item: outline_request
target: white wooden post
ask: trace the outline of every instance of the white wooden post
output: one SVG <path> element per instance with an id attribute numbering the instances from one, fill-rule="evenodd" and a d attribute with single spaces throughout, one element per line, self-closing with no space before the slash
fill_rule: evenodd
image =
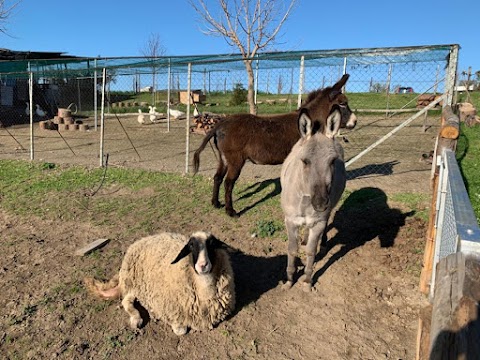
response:
<path id="1" fill-rule="evenodd" d="M 304 56 L 301 57 L 300 67 L 299 86 L 299 91 L 298 96 L 297 107 L 300 108 L 301 106 L 302 99 L 302 95 L 304 90 L 303 88 L 304 84 Z"/>
<path id="2" fill-rule="evenodd" d="M 186 118 L 186 122 L 185 126 L 186 130 L 186 148 L 185 169 L 185 174 L 188 174 L 189 160 L 189 154 L 190 132 L 190 110 L 191 88 L 191 63 L 188 63 L 188 70 L 187 91 L 187 101 Z"/>
<path id="3" fill-rule="evenodd" d="M 106 77 L 106 68 L 103 68 L 102 83 L 102 96 L 101 109 L 100 138 L 100 152 L 99 161 L 100 167 L 104 167 L 104 132 L 105 124 L 104 120 L 105 108 L 105 99 Z"/>

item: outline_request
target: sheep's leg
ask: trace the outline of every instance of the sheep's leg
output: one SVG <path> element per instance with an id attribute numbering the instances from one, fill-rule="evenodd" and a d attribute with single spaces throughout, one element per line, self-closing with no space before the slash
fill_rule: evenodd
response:
<path id="1" fill-rule="evenodd" d="M 295 263 L 298 252 L 298 239 L 297 241 L 298 233 L 298 227 L 291 221 L 285 218 L 285 223 L 287 231 L 288 239 L 288 256 L 286 274 L 287 272 L 287 280 L 283 287 L 285 289 L 289 289 L 293 284 L 293 276 L 296 270 Z"/>
<path id="2" fill-rule="evenodd" d="M 173 324 L 172 325 L 172 329 L 175 334 L 179 336 L 185 335 L 187 332 L 187 327 L 185 326 L 181 326 Z"/>
<path id="3" fill-rule="evenodd" d="M 134 302 L 136 298 L 133 293 L 129 293 L 123 298 L 122 303 L 122 305 L 125 310 L 129 315 L 130 317 L 129 322 L 130 320 L 130 326 L 134 329 L 138 329 L 142 325 L 143 321 L 139 312 L 134 306 Z"/>
<path id="4" fill-rule="evenodd" d="M 222 155 L 220 152 L 220 157 L 219 162 L 216 173 L 215 173 L 214 177 L 214 181 L 212 198 L 211 202 L 214 207 L 216 208 L 220 208 L 221 206 L 218 199 L 219 195 L 220 186 L 224 178 L 227 171 L 227 167 L 223 161 L 222 159 Z"/>
<path id="5" fill-rule="evenodd" d="M 306 261 L 305 272 L 304 285 L 304 289 L 309 291 L 312 286 L 312 279 L 313 267 L 319 240 L 322 236 L 326 226 L 326 221 L 320 221 L 311 228 L 310 228 L 308 241 L 306 247 Z"/>

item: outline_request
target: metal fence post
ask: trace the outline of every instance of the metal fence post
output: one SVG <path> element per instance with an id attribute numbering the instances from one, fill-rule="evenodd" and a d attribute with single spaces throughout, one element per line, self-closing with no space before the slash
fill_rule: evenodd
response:
<path id="1" fill-rule="evenodd" d="M 186 131 L 186 147 L 185 168 L 185 174 L 188 174 L 189 159 L 190 127 L 190 100 L 192 99 L 191 94 L 191 63 L 188 63 L 187 90 L 187 94 L 188 94 L 187 98 L 186 119 L 186 125 L 185 123 Z"/>
<path id="2" fill-rule="evenodd" d="M 106 68 L 103 68 L 102 83 L 102 93 L 101 114 L 101 123 L 100 125 L 101 129 L 100 134 L 100 154 L 99 159 L 100 163 L 100 167 L 104 167 L 104 140 L 105 124 L 104 120 L 105 108 L 105 99 L 106 77 Z"/>
<path id="3" fill-rule="evenodd" d="M 456 79 L 457 68 L 458 60 L 458 54 L 459 46 L 457 45 L 451 46 L 446 77 L 445 91 L 444 91 L 447 95 L 446 101 L 444 102 L 444 106 L 448 105 L 451 106 L 453 105 L 453 98 Z"/>
<path id="4" fill-rule="evenodd" d="M 97 84 L 97 79 L 98 75 L 97 72 L 97 59 L 95 59 L 94 62 L 94 69 L 95 67 L 94 74 L 94 127 L 95 131 L 97 131 L 98 123 L 98 112 L 97 114 L 98 107 L 98 103 Z"/>
<path id="5" fill-rule="evenodd" d="M 30 160 L 34 160 L 34 137 L 33 116 L 33 72 L 29 72 L 29 101 L 30 105 L 29 107 L 30 113 L 29 115 L 30 119 Z"/>
<path id="6" fill-rule="evenodd" d="M 299 90 L 297 103 L 297 107 L 300 108 L 301 106 L 302 99 L 302 95 L 304 90 L 303 88 L 304 82 L 304 56 L 302 56 L 301 59 L 300 66 L 299 85 Z"/>

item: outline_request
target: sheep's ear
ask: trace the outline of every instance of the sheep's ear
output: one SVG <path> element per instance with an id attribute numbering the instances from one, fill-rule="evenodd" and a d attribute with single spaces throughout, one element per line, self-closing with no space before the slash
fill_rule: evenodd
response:
<path id="1" fill-rule="evenodd" d="M 222 242 L 214 236 L 213 235 L 210 235 L 209 239 L 208 237 L 208 244 L 209 244 L 211 248 L 216 249 L 224 247 L 224 246 L 223 242 Z"/>
<path id="2" fill-rule="evenodd" d="M 181 250 L 177 256 L 171 263 L 171 264 L 175 264 L 176 263 L 187 256 L 191 253 L 191 241 L 189 241 Z"/>

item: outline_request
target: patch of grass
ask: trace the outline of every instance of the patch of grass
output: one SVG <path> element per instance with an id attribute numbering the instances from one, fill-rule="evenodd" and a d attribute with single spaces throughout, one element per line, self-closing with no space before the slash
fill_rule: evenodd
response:
<path id="1" fill-rule="evenodd" d="M 2 209 L 18 215 L 36 215 L 44 219 L 80 220 L 94 225 L 104 225 L 125 229 L 122 236 L 149 234 L 168 223 L 176 227 L 191 226 L 192 219 L 213 213 L 221 219 L 217 226 L 221 230 L 240 230 L 245 224 L 260 237 L 273 237 L 286 239 L 283 222 L 283 215 L 280 204 L 280 191 L 278 181 L 251 183 L 239 181 L 234 190 L 234 203 L 237 209 L 246 209 L 239 220 L 227 217 L 222 209 L 213 209 L 210 202 L 212 187 L 212 180 L 201 175 L 191 176 L 134 169 L 108 168 L 102 188 L 95 196 L 91 196 L 93 190 L 97 189 L 104 175 L 104 169 L 91 169 L 80 167 L 21 161 L 0 160 L 0 194 Z M 367 206 L 376 206 L 376 202 L 387 203 L 388 199 L 384 193 L 374 188 L 366 188 L 359 191 L 346 191 L 339 205 L 357 208 Z M 428 195 L 408 194 L 400 194 L 391 199 L 403 203 L 417 213 L 422 212 L 427 213 L 422 204 Z M 88 256 L 94 257 L 101 256 L 95 252 Z M 223 200 L 223 186 L 219 197 Z M 65 293 L 66 284 L 61 291 Z"/>
<path id="2" fill-rule="evenodd" d="M 480 126 L 470 127 L 466 127 L 462 122 L 461 127 L 461 135 L 458 141 L 456 153 L 457 160 L 459 163 L 462 175 L 469 197 L 471 203 L 478 222 L 480 222 L 480 178 L 478 175 L 480 172 Z"/>
<path id="3" fill-rule="evenodd" d="M 256 222 L 255 227 L 252 232 L 253 232 L 258 236 L 262 238 L 269 237 L 273 236 L 277 231 L 283 230 L 284 226 L 280 223 L 278 221 L 272 220 L 260 220 Z"/>
<path id="4" fill-rule="evenodd" d="M 10 321 L 10 325 L 15 325 L 23 323 L 25 321 L 36 313 L 38 309 L 38 306 L 33 304 L 34 305 L 27 305 L 23 310 L 22 314 L 17 316 L 13 316 Z"/>
<path id="5" fill-rule="evenodd" d="M 113 335 L 115 336 L 109 336 L 107 337 L 107 341 L 109 344 L 111 348 L 119 348 L 123 346 L 124 346 L 124 344 L 120 339 L 118 335 Z"/>

